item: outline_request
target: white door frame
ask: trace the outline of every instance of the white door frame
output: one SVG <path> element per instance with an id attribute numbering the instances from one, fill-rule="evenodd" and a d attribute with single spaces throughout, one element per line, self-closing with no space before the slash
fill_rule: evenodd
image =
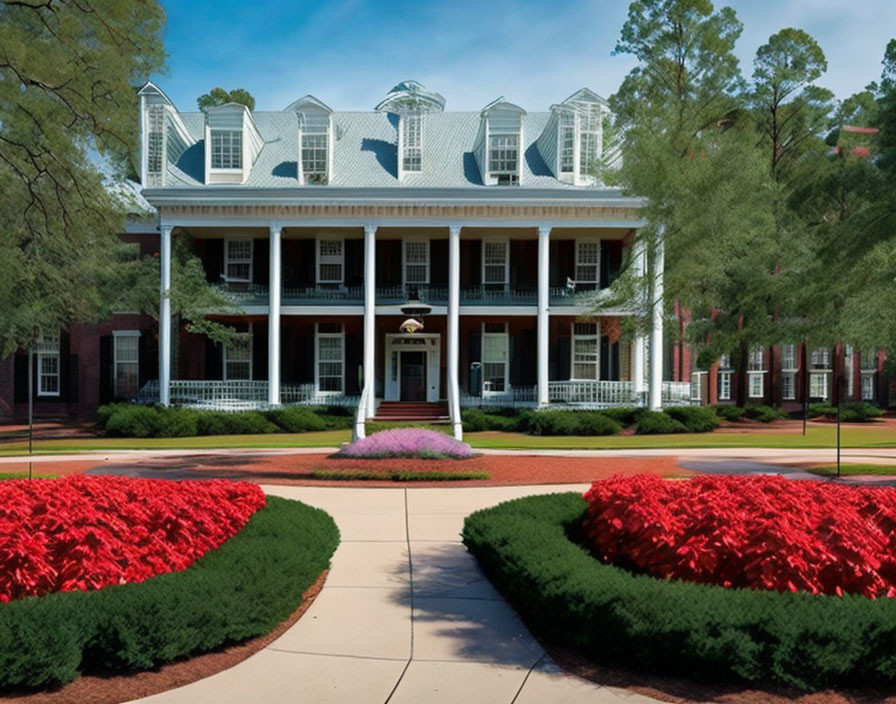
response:
<path id="1" fill-rule="evenodd" d="M 401 364 L 398 356 L 401 351 L 422 351 L 426 353 L 426 401 L 431 402 L 437 402 L 440 397 L 440 377 L 441 333 L 409 333 L 405 334 L 385 334 L 385 376 L 384 401 L 399 401 L 401 393 Z"/>

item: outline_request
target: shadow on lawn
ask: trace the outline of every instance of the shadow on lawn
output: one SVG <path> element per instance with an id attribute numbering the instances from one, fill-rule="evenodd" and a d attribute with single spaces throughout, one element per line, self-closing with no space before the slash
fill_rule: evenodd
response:
<path id="1" fill-rule="evenodd" d="M 171 458 L 144 461 L 139 464 L 108 464 L 93 468 L 86 472 L 91 475 L 114 475 L 138 478 L 153 478 L 174 480 L 215 479 L 225 479 L 258 483 L 307 479 L 312 477 L 311 471 L 305 468 L 288 471 L 273 469 L 252 468 L 254 464 L 262 463 L 269 458 L 260 456 L 244 455 L 214 454 L 216 455 L 193 455 L 177 459 Z"/>

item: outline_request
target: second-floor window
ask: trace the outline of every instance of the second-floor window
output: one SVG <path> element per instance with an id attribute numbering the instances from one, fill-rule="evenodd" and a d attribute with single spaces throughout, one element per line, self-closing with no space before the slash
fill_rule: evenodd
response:
<path id="1" fill-rule="evenodd" d="M 499 290 L 506 289 L 508 282 L 509 259 L 508 254 L 509 241 L 505 240 L 483 240 L 483 282 L 486 289 Z"/>
<path id="2" fill-rule="evenodd" d="M 344 260 L 344 241 L 340 239 L 317 239 L 318 270 L 318 283 L 325 284 L 343 284 Z"/>
<path id="3" fill-rule="evenodd" d="M 216 130 L 211 130 L 211 169 L 242 169 L 242 132 L 237 130 Z"/>
<path id="4" fill-rule="evenodd" d="M 223 352 L 223 364 L 224 380 L 252 380 L 252 349 L 253 327 L 250 322 L 246 333 L 235 338 L 228 344 L 224 345 Z"/>
<path id="5" fill-rule="evenodd" d="M 404 240 L 404 275 L 406 284 L 425 284 L 429 282 L 429 240 Z"/>
<path id="6" fill-rule="evenodd" d="M 572 352 L 573 358 L 572 379 L 579 380 L 599 380 L 599 331 L 597 323 L 573 323 L 572 336 Z"/>
<path id="7" fill-rule="evenodd" d="M 830 370 L 831 366 L 830 355 L 830 349 L 826 348 L 817 348 L 811 352 L 811 363 L 810 368 L 814 370 Z"/>
<path id="8" fill-rule="evenodd" d="M 580 284 L 584 284 L 583 288 L 596 288 L 599 283 L 600 249 L 600 241 L 576 240 L 576 264 L 575 277 L 577 288 Z"/>
<path id="9" fill-rule="evenodd" d="M 799 368 L 797 357 L 797 348 L 795 344 L 781 344 L 781 391 L 783 400 L 794 400 L 796 397 L 796 376 Z"/>
<path id="10" fill-rule="evenodd" d="M 407 172 L 420 172 L 422 169 L 422 141 L 423 119 L 422 114 L 415 114 L 411 113 L 403 116 L 403 143 L 402 166 L 403 170 Z"/>
<path id="11" fill-rule="evenodd" d="M 499 185 L 518 185 L 519 137 L 515 135 L 491 135 L 489 143 L 489 168 L 491 175 L 497 177 Z"/>
<path id="12" fill-rule="evenodd" d="M 226 239 L 225 244 L 225 280 L 231 282 L 251 282 L 252 276 L 252 257 L 253 243 L 251 239 Z"/>
<path id="13" fill-rule="evenodd" d="M 38 386 L 37 391 L 38 396 L 60 396 L 60 336 L 59 331 L 53 333 L 41 333 L 35 347 L 37 367 Z"/>
<path id="14" fill-rule="evenodd" d="M 764 398 L 764 387 L 765 365 L 764 351 L 762 347 L 755 347 L 750 350 L 748 361 L 748 396 L 751 398 Z"/>
<path id="15" fill-rule="evenodd" d="M 731 400 L 731 384 L 732 374 L 730 356 L 729 354 L 724 354 L 719 357 L 718 388 L 718 400 Z"/>

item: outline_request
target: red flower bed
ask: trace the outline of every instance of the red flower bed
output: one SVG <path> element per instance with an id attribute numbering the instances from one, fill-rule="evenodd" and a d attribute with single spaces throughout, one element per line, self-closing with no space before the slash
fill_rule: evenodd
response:
<path id="1" fill-rule="evenodd" d="M 253 513 L 265 505 L 265 496 L 257 485 L 220 480 L 171 482 L 166 480 L 75 476 L 57 480 L 16 480 L 0 482 L 0 602 L 61 591 L 91 590 L 114 584 L 140 582 L 158 574 L 182 570 L 238 532 Z"/>
<path id="2" fill-rule="evenodd" d="M 683 481 L 666 481 L 650 474 L 598 480 L 584 496 L 589 505 L 585 530 L 602 560 L 626 566 L 659 578 L 673 578 L 732 587 L 833 594 L 854 593 L 871 597 L 896 596 L 896 489 L 853 487 L 813 481 L 796 481 L 777 476 L 705 476 Z"/>

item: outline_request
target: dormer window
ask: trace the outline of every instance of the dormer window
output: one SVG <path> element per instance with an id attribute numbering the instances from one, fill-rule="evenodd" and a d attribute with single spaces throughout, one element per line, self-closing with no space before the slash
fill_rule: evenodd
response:
<path id="1" fill-rule="evenodd" d="M 565 111 L 560 113 L 559 138 L 559 169 L 561 173 L 568 174 L 574 174 L 575 144 L 575 115 L 570 111 Z"/>
<path id="2" fill-rule="evenodd" d="M 164 142 L 164 105 L 152 105 L 147 108 L 147 174 L 150 187 L 162 185 L 162 175 L 164 168 L 165 147 Z"/>
<path id="3" fill-rule="evenodd" d="M 305 185 L 324 185 L 328 184 L 329 144 L 329 116 L 316 116 L 305 115 L 301 127 L 301 148 L 302 170 Z"/>
<path id="4" fill-rule="evenodd" d="M 489 156 L 490 174 L 498 179 L 498 185 L 519 185 L 518 168 L 519 140 L 518 135 L 490 135 Z"/>
<path id="5" fill-rule="evenodd" d="M 211 169 L 242 169 L 242 131 L 230 130 L 211 130 Z"/>
<path id="6" fill-rule="evenodd" d="M 580 144 L 579 153 L 579 172 L 581 176 L 592 176 L 600 155 L 601 127 L 601 113 L 598 105 L 591 105 L 586 108 L 582 109 L 579 115 Z"/>
<path id="7" fill-rule="evenodd" d="M 410 113 L 402 117 L 404 130 L 403 131 L 403 152 L 402 156 L 403 164 L 403 170 L 407 172 L 420 172 L 422 169 L 422 139 L 423 115 L 416 113 Z"/>
<path id="8" fill-rule="evenodd" d="M 603 141 L 603 122 L 608 108 L 605 100 L 588 89 L 581 89 L 558 105 L 553 105 L 551 109 L 553 114 L 537 142 L 539 152 L 552 169 L 558 180 L 577 185 L 589 185 L 599 178 L 598 168 L 601 159 L 605 158 Z"/>

